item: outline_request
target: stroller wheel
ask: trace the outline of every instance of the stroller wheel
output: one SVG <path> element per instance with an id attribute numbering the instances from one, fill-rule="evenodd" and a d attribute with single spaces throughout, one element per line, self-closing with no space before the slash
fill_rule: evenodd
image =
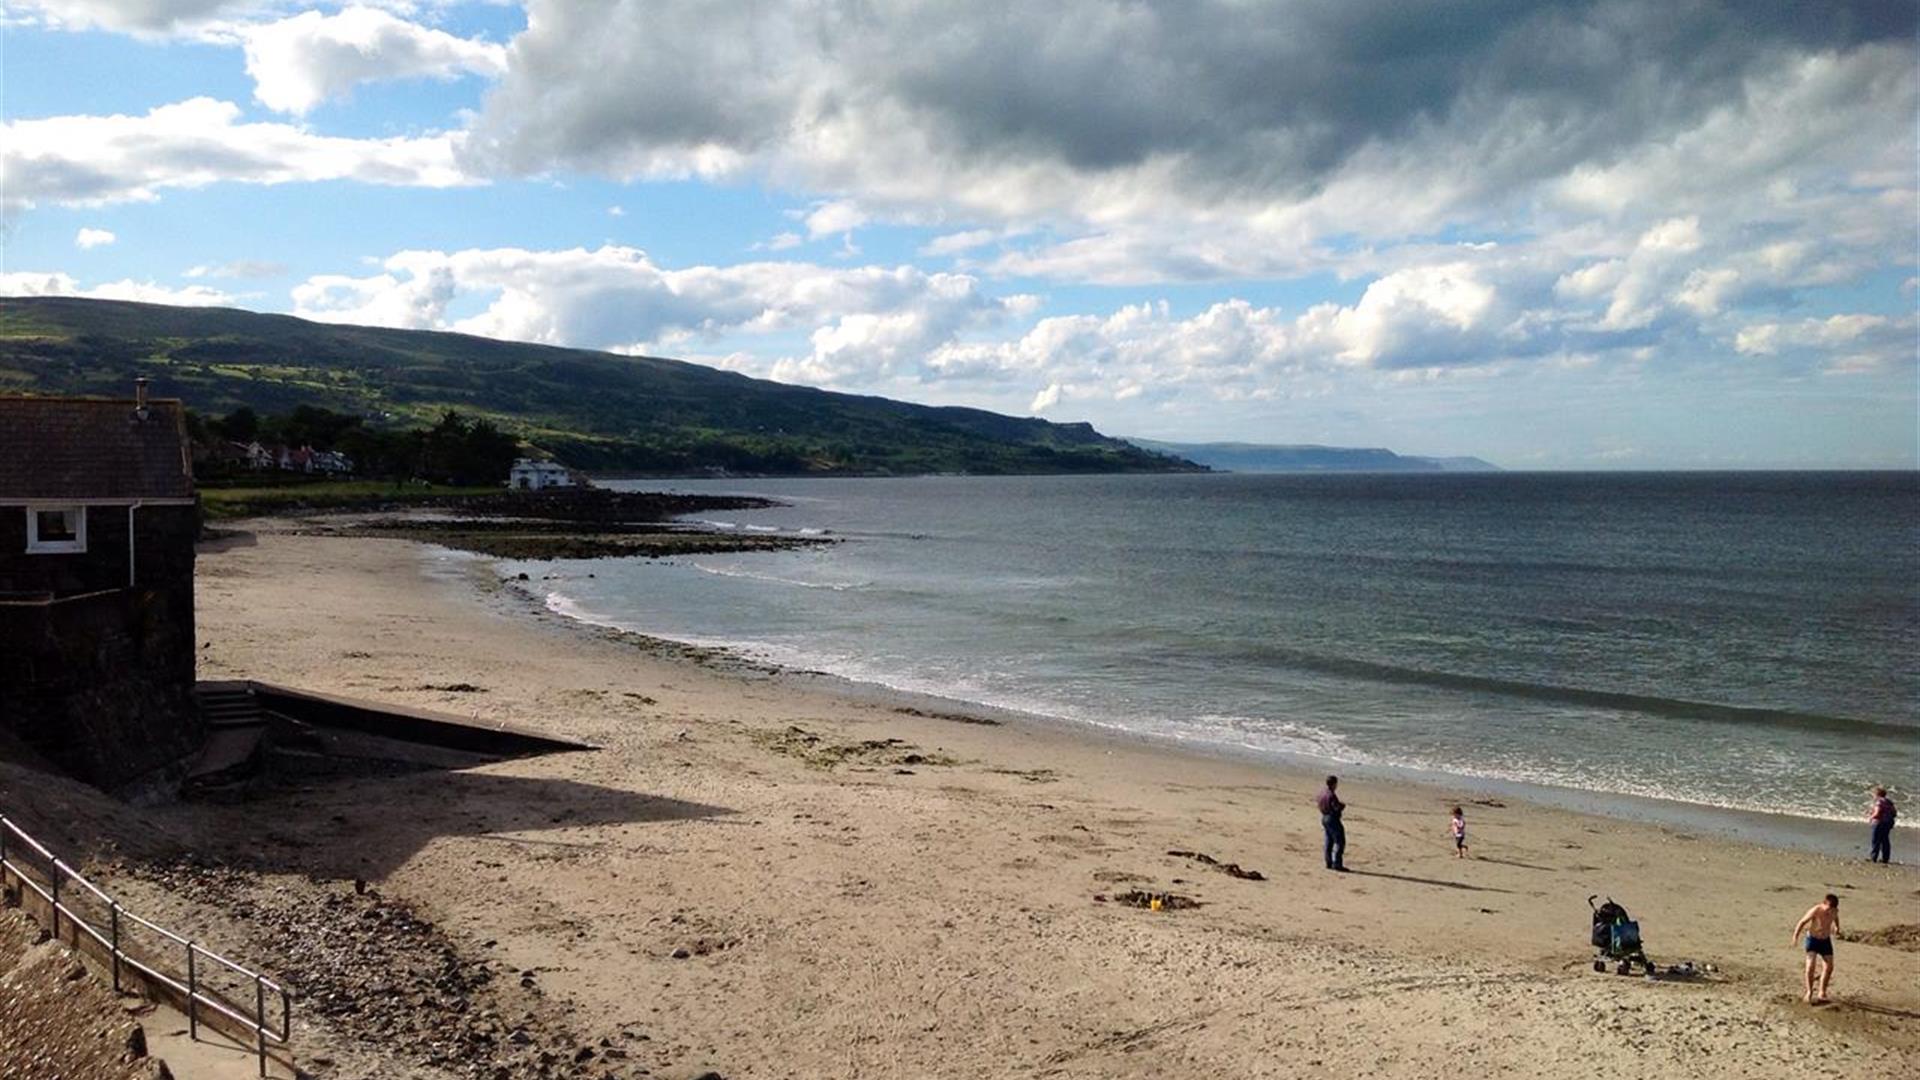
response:
<path id="1" fill-rule="evenodd" d="M 1622 975 L 1630 975 L 1632 970 L 1632 965 L 1631 961 L 1621 960 L 1615 969 L 1617 974 Z"/>
<path id="2" fill-rule="evenodd" d="M 1594 971 L 1604 973 L 1606 969 L 1606 964 L 1604 960 L 1596 958 L 1593 962 L 1592 966 Z"/>

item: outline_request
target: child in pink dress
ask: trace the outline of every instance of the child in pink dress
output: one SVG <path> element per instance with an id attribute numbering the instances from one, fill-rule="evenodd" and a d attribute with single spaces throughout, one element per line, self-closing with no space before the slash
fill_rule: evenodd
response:
<path id="1" fill-rule="evenodd" d="M 1453 806 L 1451 813 L 1450 829 L 1456 848 L 1456 857 L 1461 858 L 1468 857 L 1468 847 L 1466 843 L 1466 828 L 1462 806 Z"/>

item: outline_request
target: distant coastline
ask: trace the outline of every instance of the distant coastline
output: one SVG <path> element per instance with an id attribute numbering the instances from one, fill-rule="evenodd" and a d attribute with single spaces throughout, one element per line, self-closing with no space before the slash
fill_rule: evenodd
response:
<path id="1" fill-rule="evenodd" d="M 1277 472 L 1501 472 L 1500 467 L 1477 457 L 1403 455 L 1389 449 L 1337 447 L 1312 444 L 1259 444 L 1236 442 L 1202 443 L 1176 443 L 1126 436 L 1128 442 L 1150 452 L 1188 461 L 1213 470 L 1256 473 Z"/>

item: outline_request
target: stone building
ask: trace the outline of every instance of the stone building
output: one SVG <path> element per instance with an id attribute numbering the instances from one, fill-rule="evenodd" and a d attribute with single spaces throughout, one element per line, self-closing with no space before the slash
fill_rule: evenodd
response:
<path id="1" fill-rule="evenodd" d="M 143 379 L 134 400 L 0 396 L 0 736 L 99 786 L 115 790 L 166 777 L 201 742 L 201 722 L 193 704 L 195 653 L 193 577 L 198 515 L 183 408 L 176 400 L 146 400 Z"/>

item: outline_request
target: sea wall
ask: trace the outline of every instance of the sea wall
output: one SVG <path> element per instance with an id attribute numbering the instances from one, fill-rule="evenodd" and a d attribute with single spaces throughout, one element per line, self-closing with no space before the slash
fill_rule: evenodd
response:
<path id="1" fill-rule="evenodd" d="M 119 589 L 45 601 L 0 604 L 0 727 L 78 778 L 111 791 L 177 764 L 201 744 L 202 726 L 191 697 L 194 675 L 194 628 L 191 587 Z"/>

